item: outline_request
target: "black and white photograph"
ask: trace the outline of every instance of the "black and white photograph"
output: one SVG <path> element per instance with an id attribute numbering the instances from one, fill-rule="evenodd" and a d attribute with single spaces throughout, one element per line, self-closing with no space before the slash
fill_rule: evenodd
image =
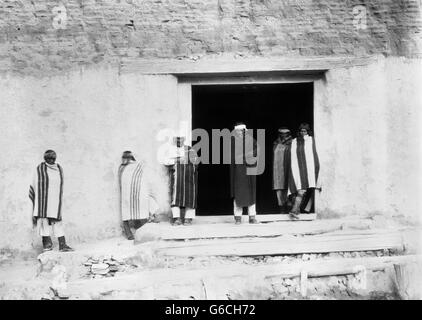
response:
<path id="1" fill-rule="evenodd" d="M 397 300 L 422 300 L 422 0 L 0 0 L 0 300 L 116 300 L 161 301 L 161 305 L 144 305 L 158 317 L 180 316 L 184 319 L 219 316 L 252 316 L 261 314 L 260 301 L 283 308 L 283 300 Z"/>

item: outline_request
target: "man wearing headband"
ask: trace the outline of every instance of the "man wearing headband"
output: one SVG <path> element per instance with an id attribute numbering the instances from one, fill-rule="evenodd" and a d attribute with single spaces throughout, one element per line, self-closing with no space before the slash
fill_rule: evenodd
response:
<path id="1" fill-rule="evenodd" d="M 288 178 L 290 166 L 290 159 L 288 151 L 290 147 L 292 139 L 291 134 L 289 129 L 285 127 L 281 127 L 278 131 L 278 136 L 273 145 L 273 189 L 276 193 L 278 204 L 281 210 L 281 213 L 288 213 L 288 209 L 287 205 L 288 201 L 287 193 L 288 189 Z"/>
<path id="2" fill-rule="evenodd" d="M 319 161 L 314 138 L 312 134 L 310 126 L 306 123 L 302 123 L 299 127 L 297 137 L 292 142 L 290 152 L 291 166 L 289 184 L 289 192 L 295 196 L 293 207 L 290 212 L 290 216 L 294 219 L 297 219 L 301 209 L 305 209 L 304 211 L 310 211 L 312 203 L 312 195 L 314 192 L 315 188 L 318 188 Z M 310 202 L 304 200 L 305 195 Z M 306 209 L 302 207 L 306 205 Z"/>
<path id="3" fill-rule="evenodd" d="M 169 148 L 166 158 L 164 162 L 168 169 L 170 178 L 170 188 L 171 208 L 173 220 L 173 225 L 177 226 L 182 224 L 187 225 L 191 225 L 196 213 L 198 186 L 198 157 L 196 152 L 192 147 L 185 145 L 185 137 L 181 136 L 177 136 L 173 138 L 173 143 Z M 185 211 L 184 217 L 182 220 L 181 211 Z"/>
<path id="4" fill-rule="evenodd" d="M 233 200 L 234 215 L 236 224 L 241 224 L 241 220 L 243 212 L 243 208 L 247 207 L 249 218 L 249 223 L 254 224 L 259 223 L 256 219 L 256 175 L 247 175 L 247 167 L 252 167 L 257 165 L 257 162 L 253 163 L 256 159 L 253 157 L 258 154 L 258 147 L 255 140 L 250 133 L 247 132 L 246 125 L 242 122 L 238 122 L 234 127 L 234 134 L 231 145 L 230 185 L 231 187 L 231 196 Z"/>
<path id="5" fill-rule="evenodd" d="M 59 245 L 59 251 L 65 252 L 74 250 L 66 244 L 62 222 L 63 182 L 63 169 L 59 164 L 55 163 L 56 159 L 56 153 L 52 150 L 47 150 L 44 154 L 44 162 L 37 166 L 32 182 L 29 189 L 29 196 L 33 205 L 32 209 L 33 225 L 37 227 L 38 233 L 42 238 L 43 246 L 44 251 L 51 251 L 53 246 L 51 236 L 53 234 L 58 237 Z"/>
<path id="6" fill-rule="evenodd" d="M 146 165 L 142 162 L 137 161 L 131 151 L 125 151 L 122 155 L 122 163 L 119 168 L 118 175 L 119 179 L 120 201 L 120 208 L 124 231 L 128 240 L 133 240 L 134 237 L 130 227 L 132 223 L 136 230 L 146 223 L 151 216 L 154 216 L 158 209 L 158 205 L 154 196 L 151 184 L 151 176 L 150 171 Z"/>

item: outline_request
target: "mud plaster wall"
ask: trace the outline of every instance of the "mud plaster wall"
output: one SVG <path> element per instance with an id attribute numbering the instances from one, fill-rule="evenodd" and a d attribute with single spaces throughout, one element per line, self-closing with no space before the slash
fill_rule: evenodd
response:
<path id="1" fill-rule="evenodd" d="M 147 60 L 151 58 L 200 59 L 204 56 L 227 56 L 239 59 L 246 57 L 361 56 L 380 54 L 387 57 L 370 66 L 329 70 L 325 79 L 316 83 L 321 90 L 317 97 L 316 127 L 324 180 L 319 202 L 321 216 L 332 217 L 353 214 L 402 214 L 417 218 L 419 184 L 417 180 L 419 157 L 414 157 L 420 133 L 417 125 L 420 102 L 418 91 L 421 46 L 420 2 L 408 0 L 339 1 L 329 0 L 319 2 L 307 0 L 272 1 L 138 0 L 105 0 L 63 1 L 67 14 L 67 25 L 62 29 L 53 27 L 55 1 L 37 1 L 5 0 L 0 3 L 0 118 L 0 234 L 0 247 L 25 248 L 41 241 L 31 230 L 28 196 L 28 184 L 33 171 L 47 148 L 55 149 L 65 172 L 65 195 L 64 214 L 67 233 L 71 241 L 99 239 L 120 234 L 120 219 L 117 208 L 117 168 L 121 151 L 130 148 L 146 159 L 156 170 L 156 186 L 162 211 L 167 210 L 166 179 L 162 170 L 153 160 L 157 144 L 154 136 L 163 127 L 174 127 L 183 116 L 178 108 L 177 79 L 172 76 L 151 76 L 120 73 L 117 64 L 122 58 L 137 58 Z M 366 30 L 357 30 L 353 24 L 353 6 L 363 4 L 368 10 Z"/>
<path id="2" fill-rule="evenodd" d="M 176 129 L 180 119 L 185 119 L 177 103 L 177 78 L 171 75 L 153 75 L 119 74 L 117 69 L 90 69 L 42 79 L 7 75 L 0 79 L 1 120 L 0 141 L 2 148 L 0 155 L 0 221 L 1 239 L 0 247 L 23 248 L 40 241 L 31 229 L 28 185 L 35 166 L 42 161 L 42 153 L 50 147 L 58 152 L 58 162 L 64 167 L 65 179 L 64 216 L 67 233 L 72 241 L 86 241 L 114 236 L 121 233 L 118 207 L 117 170 L 122 150 L 132 149 L 151 165 L 156 175 L 155 184 L 162 212 L 168 211 L 166 175 L 154 157 L 160 144 L 156 139 L 157 131 L 167 127 Z M 417 195 L 421 189 L 417 174 L 420 170 L 417 153 L 420 133 L 418 118 L 421 102 L 418 86 L 421 80 L 418 68 L 420 61 L 401 58 L 387 58 L 369 66 L 337 69 L 328 72 L 325 79 L 316 83 L 316 128 L 318 148 L 321 160 L 323 191 L 319 198 L 319 211 L 324 218 L 356 214 L 365 216 L 377 213 L 389 216 L 402 214 L 417 219 L 420 205 Z"/>
<path id="3" fill-rule="evenodd" d="M 376 54 L 413 57 L 420 56 L 422 47 L 420 41 L 421 27 L 420 0 L 325 0 L 321 1 L 305 0 L 94 0 L 2 0 L 0 7 L 0 70 L 34 74 L 58 72 L 79 66 L 107 62 L 116 62 L 125 57 L 146 58 L 178 58 L 182 59 L 209 55 L 230 54 L 247 56 L 361 55 Z M 356 29 L 356 22 L 361 22 L 354 7 L 362 4 L 366 11 L 365 18 L 367 29 Z M 58 12 L 53 10 L 60 4 L 64 4 L 65 17 L 62 25 L 58 26 Z"/>
<path id="4" fill-rule="evenodd" d="M 390 217 L 400 215 L 420 219 L 420 197 L 421 191 L 420 162 L 421 132 L 420 128 L 422 97 L 420 92 L 421 74 L 420 61 L 400 58 L 386 58 L 368 66 L 329 70 L 324 80 L 315 83 L 315 121 L 318 149 L 322 161 L 321 172 L 323 191 L 319 197 L 318 207 L 322 216 L 328 216 L 356 214 L 384 214 Z"/>
<path id="5" fill-rule="evenodd" d="M 65 179 L 63 215 L 70 240 L 82 240 L 99 239 L 121 234 L 118 204 L 118 189 L 117 172 L 122 151 L 133 150 L 138 158 L 142 158 L 150 164 L 155 174 L 155 186 L 161 204 L 166 211 L 167 201 L 166 179 L 155 158 L 157 144 L 155 137 L 158 130 L 166 126 L 172 126 L 177 119 L 176 78 L 172 76 L 143 76 L 129 75 L 119 77 L 116 70 L 91 70 L 79 73 L 72 73 L 66 76 L 38 79 L 27 77 L 4 77 L 0 79 L 0 93 L 2 104 L 0 111 L 2 121 L 0 143 L 4 150 L 0 157 L 0 192 L 1 196 L 0 211 L 1 247 L 9 245 L 13 247 L 31 243 L 32 236 L 39 243 L 31 229 L 30 218 L 31 205 L 28 201 L 28 185 L 36 165 L 42 161 L 43 152 L 49 148 L 56 150 L 58 155 L 57 162 L 63 166 Z"/>

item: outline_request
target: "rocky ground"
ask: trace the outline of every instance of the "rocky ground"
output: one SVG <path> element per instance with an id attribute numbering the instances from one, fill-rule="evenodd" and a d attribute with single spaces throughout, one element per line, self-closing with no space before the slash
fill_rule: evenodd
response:
<path id="1" fill-rule="evenodd" d="M 308 261 L 344 257 L 389 256 L 395 254 L 387 250 L 380 251 L 344 253 L 310 254 L 269 257 L 199 257 L 186 259 L 177 257 L 162 257 L 146 263 L 145 259 L 138 256 L 128 257 L 99 256 L 79 257 L 76 261 L 61 263 L 57 256 L 65 254 L 48 253 L 53 260 L 44 259 L 46 254 L 38 261 L 30 259 L 17 261 L 13 259 L 7 259 L 7 254 L 3 254 L 3 259 L 0 269 L 0 299 L 92 299 L 135 299 L 156 298 L 144 290 L 131 290 L 131 283 L 135 278 L 127 278 L 127 285 L 116 290 L 96 290 L 95 280 L 117 278 L 124 276 L 131 276 L 153 270 L 159 270 L 170 274 L 202 268 L 224 267 L 234 270 L 240 266 L 247 265 L 265 265 L 277 263 L 287 264 L 299 261 Z M 231 286 L 225 295 L 226 299 L 396 299 L 397 295 L 390 286 L 387 271 L 371 273 L 371 285 L 377 283 L 376 289 L 367 291 L 354 290 L 354 282 L 356 277 L 352 275 L 317 278 L 310 279 L 308 285 L 308 297 L 302 297 L 300 293 L 300 278 L 263 280 L 258 278 L 250 289 L 240 283 Z M 92 282 L 93 292 L 79 294 L 66 294 L 66 284 L 62 285 L 64 296 L 60 297 L 60 277 L 63 283 L 68 283 L 72 281 L 85 281 L 87 287 Z M 195 289 L 190 292 L 188 287 L 176 292 L 158 290 L 165 293 L 157 298 L 166 298 L 200 299 L 204 298 Z M 70 256 L 75 253 L 65 253 Z"/>
<path id="2" fill-rule="evenodd" d="M 157 242 L 168 244 L 169 240 L 157 240 L 136 244 L 121 237 L 92 243 L 81 243 L 75 245 L 76 252 L 59 253 L 55 247 L 53 251 L 44 253 L 32 252 L 24 254 L 6 250 L 0 251 L 0 299 L 189 299 L 347 299 L 400 299 L 394 277 L 393 265 L 377 270 L 327 276 L 308 277 L 304 283 L 301 274 L 282 277 L 274 275 L 273 269 L 304 265 L 337 261 L 357 261 L 364 258 L 392 258 L 415 253 L 394 249 L 389 249 L 348 252 L 336 252 L 312 254 L 294 254 L 270 256 L 170 256 L 158 254 L 156 250 Z M 266 270 L 271 270 L 272 274 L 265 274 Z"/>

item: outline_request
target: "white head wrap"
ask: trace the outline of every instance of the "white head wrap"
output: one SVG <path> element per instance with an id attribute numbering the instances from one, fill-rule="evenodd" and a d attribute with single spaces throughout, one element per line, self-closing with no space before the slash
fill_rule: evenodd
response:
<path id="1" fill-rule="evenodd" d="M 246 130 L 247 128 L 245 124 L 240 124 L 238 125 L 237 125 L 233 128 L 236 130 Z"/>

